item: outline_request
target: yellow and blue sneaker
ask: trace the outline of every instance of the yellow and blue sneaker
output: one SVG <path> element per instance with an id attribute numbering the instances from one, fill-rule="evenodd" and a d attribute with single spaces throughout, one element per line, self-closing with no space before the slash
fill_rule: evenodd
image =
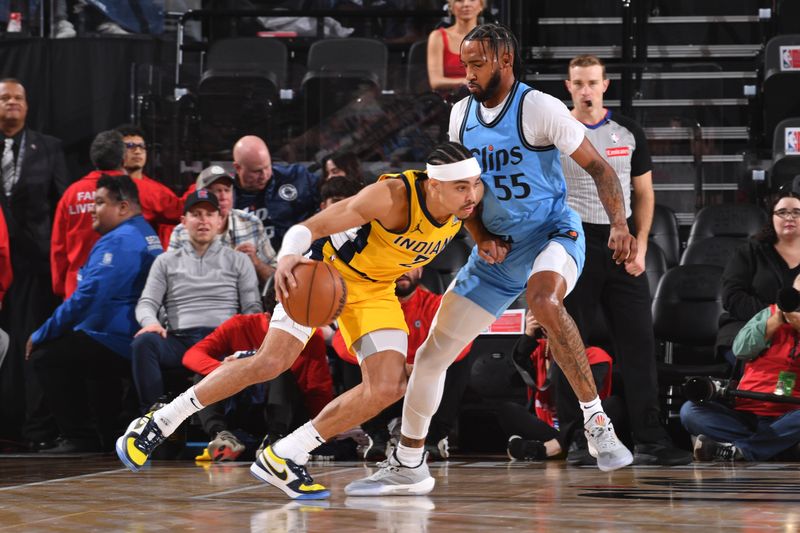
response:
<path id="1" fill-rule="evenodd" d="M 115 448 L 118 456 L 125 466 L 134 472 L 138 472 L 145 464 L 153 450 L 166 439 L 153 418 L 154 411 L 152 411 L 130 423 L 124 435 L 117 439 Z"/>
<path id="2" fill-rule="evenodd" d="M 325 487 L 314 482 L 305 467 L 290 460 L 277 456 L 270 445 L 265 448 L 262 453 L 258 454 L 255 461 L 250 468 L 251 475 L 281 490 L 291 498 L 296 499 L 322 499 L 330 497 L 330 491 Z"/>

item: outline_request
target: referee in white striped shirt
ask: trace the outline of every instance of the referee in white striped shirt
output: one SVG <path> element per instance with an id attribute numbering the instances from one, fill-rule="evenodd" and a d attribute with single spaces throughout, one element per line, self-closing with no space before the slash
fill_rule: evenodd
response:
<path id="1" fill-rule="evenodd" d="M 637 239 L 637 257 L 632 263 L 616 264 L 608 247 L 609 231 L 608 219 L 591 176 L 564 154 L 561 159 L 568 190 L 568 203 L 582 218 L 586 239 L 586 264 L 575 288 L 565 300 L 565 305 L 575 321 L 586 343 L 598 309 L 602 310 L 613 342 L 615 363 L 621 369 L 625 390 L 625 397 L 634 443 L 634 464 L 680 465 L 692 462 L 692 453 L 675 447 L 660 422 L 650 291 L 645 272 L 645 257 L 654 208 L 654 193 L 652 183 L 652 164 L 643 130 L 633 120 L 606 109 L 603 104 L 603 96 L 609 84 L 603 63 L 596 56 L 578 56 L 569 63 L 566 85 L 574 105 L 572 115 L 586 126 L 586 136 L 614 169 L 621 182 L 628 223 Z M 576 398 L 559 369 L 555 378 L 559 423 L 566 443 L 573 442 L 567 459 L 570 464 L 587 464 L 593 461 L 586 448 Z"/>

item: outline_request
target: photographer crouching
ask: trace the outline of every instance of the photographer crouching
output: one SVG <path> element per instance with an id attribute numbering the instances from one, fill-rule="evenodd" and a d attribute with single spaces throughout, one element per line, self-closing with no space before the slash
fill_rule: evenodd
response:
<path id="1" fill-rule="evenodd" d="M 694 448 L 694 456 L 697 461 L 766 461 L 777 457 L 782 460 L 800 460 L 797 446 L 800 441 L 800 405 L 743 398 L 736 398 L 732 408 L 713 400 L 702 404 L 686 401 L 680 412 L 681 422 L 690 434 L 697 437 Z M 737 358 L 746 362 L 738 390 L 773 394 L 783 397 L 800 397 L 796 384 L 800 365 L 800 276 L 797 276 L 791 289 L 782 289 L 777 296 L 778 303 L 765 308 L 748 321 L 735 338 L 732 350 Z"/>

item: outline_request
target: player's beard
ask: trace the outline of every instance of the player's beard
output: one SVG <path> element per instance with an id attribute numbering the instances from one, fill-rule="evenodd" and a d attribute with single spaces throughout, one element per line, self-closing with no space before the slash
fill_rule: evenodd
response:
<path id="1" fill-rule="evenodd" d="M 472 95 L 477 101 L 482 103 L 492 98 L 497 93 L 501 80 L 500 72 L 499 69 L 495 69 L 486 86 L 486 88 Z"/>

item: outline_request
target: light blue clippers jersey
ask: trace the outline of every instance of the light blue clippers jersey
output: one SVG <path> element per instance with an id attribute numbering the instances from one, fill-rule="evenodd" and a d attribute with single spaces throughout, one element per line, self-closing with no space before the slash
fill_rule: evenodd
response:
<path id="1" fill-rule="evenodd" d="M 497 118 L 489 123 L 482 120 L 479 113 L 480 105 L 473 97 L 469 98 L 465 115 L 459 134 L 462 144 L 469 148 L 481 165 L 485 191 L 483 201 L 482 221 L 487 229 L 498 236 L 510 237 L 513 242 L 518 242 L 535 233 L 545 223 L 564 216 L 566 205 L 566 186 L 560 160 L 560 153 L 554 145 L 536 147 L 527 143 L 522 128 L 522 104 L 526 95 L 533 88 L 516 81 L 504 106 Z"/>

